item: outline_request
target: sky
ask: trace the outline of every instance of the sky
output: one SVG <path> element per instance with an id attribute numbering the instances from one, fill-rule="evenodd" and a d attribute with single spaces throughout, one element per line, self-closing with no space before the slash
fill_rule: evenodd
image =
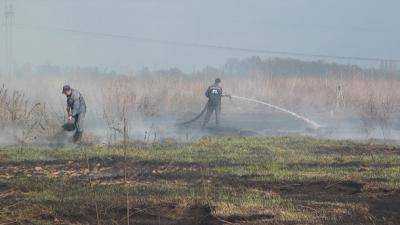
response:
<path id="1" fill-rule="evenodd" d="M 15 8 L 14 60 L 18 63 L 46 64 L 119 67 L 128 66 L 134 68 L 150 67 L 156 69 L 174 67 L 193 69 L 210 65 L 215 66 L 223 64 L 227 59 L 232 57 L 245 58 L 256 54 L 203 48 L 169 46 L 153 43 L 146 43 L 123 39 L 77 34 L 48 29 L 38 29 L 38 27 L 75 29 L 84 31 L 135 36 L 163 40 L 219 45 L 264 50 L 297 52 L 315 54 L 328 54 L 346 56 L 400 58 L 400 20 L 398 12 L 400 1 L 395 0 L 211 0 L 13 0 Z M 261 54 L 260 57 L 268 57 L 272 55 Z M 5 39 L 3 31 L 0 38 Z"/>

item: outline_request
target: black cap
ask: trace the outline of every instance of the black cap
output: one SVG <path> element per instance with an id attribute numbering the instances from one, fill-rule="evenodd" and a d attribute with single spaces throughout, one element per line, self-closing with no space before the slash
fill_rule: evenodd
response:
<path id="1" fill-rule="evenodd" d="M 221 83 L 221 79 L 220 78 L 216 78 L 215 81 L 215 83 Z"/>
<path id="2" fill-rule="evenodd" d="M 71 88 L 69 85 L 64 85 L 62 91 L 63 95 L 64 94 L 68 91 L 72 89 Z"/>

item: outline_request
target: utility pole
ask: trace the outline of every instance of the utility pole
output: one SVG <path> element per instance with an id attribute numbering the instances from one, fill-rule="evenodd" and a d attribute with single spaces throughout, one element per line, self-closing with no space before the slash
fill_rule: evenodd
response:
<path id="1" fill-rule="evenodd" d="M 2 24 L 3 36 L 3 40 L 4 64 L 4 71 L 6 76 L 11 77 L 13 76 L 14 72 L 14 65 L 13 44 L 13 36 L 15 17 L 14 7 L 12 1 L 14 0 L 3 0 L 3 20 Z"/>

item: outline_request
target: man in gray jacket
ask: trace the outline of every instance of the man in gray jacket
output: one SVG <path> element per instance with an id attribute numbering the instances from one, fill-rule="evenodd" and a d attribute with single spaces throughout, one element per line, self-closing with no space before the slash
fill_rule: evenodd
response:
<path id="1" fill-rule="evenodd" d="M 73 122 L 75 129 L 75 133 L 73 137 L 74 142 L 78 142 L 81 139 L 83 131 L 83 124 L 86 112 L 86 104 L 84 99 L 82 95 L 78 90 L 74 89 L 73 89 L 68 85 L 64 85 L 63 88 L 62 92 L 67 98 L 67 108 L 68 122 L 72 124 L 72 120 L 74 120 Z"/>

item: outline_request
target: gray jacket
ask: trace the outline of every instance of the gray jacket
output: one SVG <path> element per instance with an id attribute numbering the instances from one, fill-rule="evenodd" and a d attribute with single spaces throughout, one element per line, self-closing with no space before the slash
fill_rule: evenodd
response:
<path id="1" fill-rule="evenodd" d="M 67 97 L 67 105 L 68 109 L 72 116 L 76 116 L 83 113 L 86 113 L 86 104 L 84 99 L 82 95 L 78 90 L 72 89 L 72 91 L 71 95 Z"/>

